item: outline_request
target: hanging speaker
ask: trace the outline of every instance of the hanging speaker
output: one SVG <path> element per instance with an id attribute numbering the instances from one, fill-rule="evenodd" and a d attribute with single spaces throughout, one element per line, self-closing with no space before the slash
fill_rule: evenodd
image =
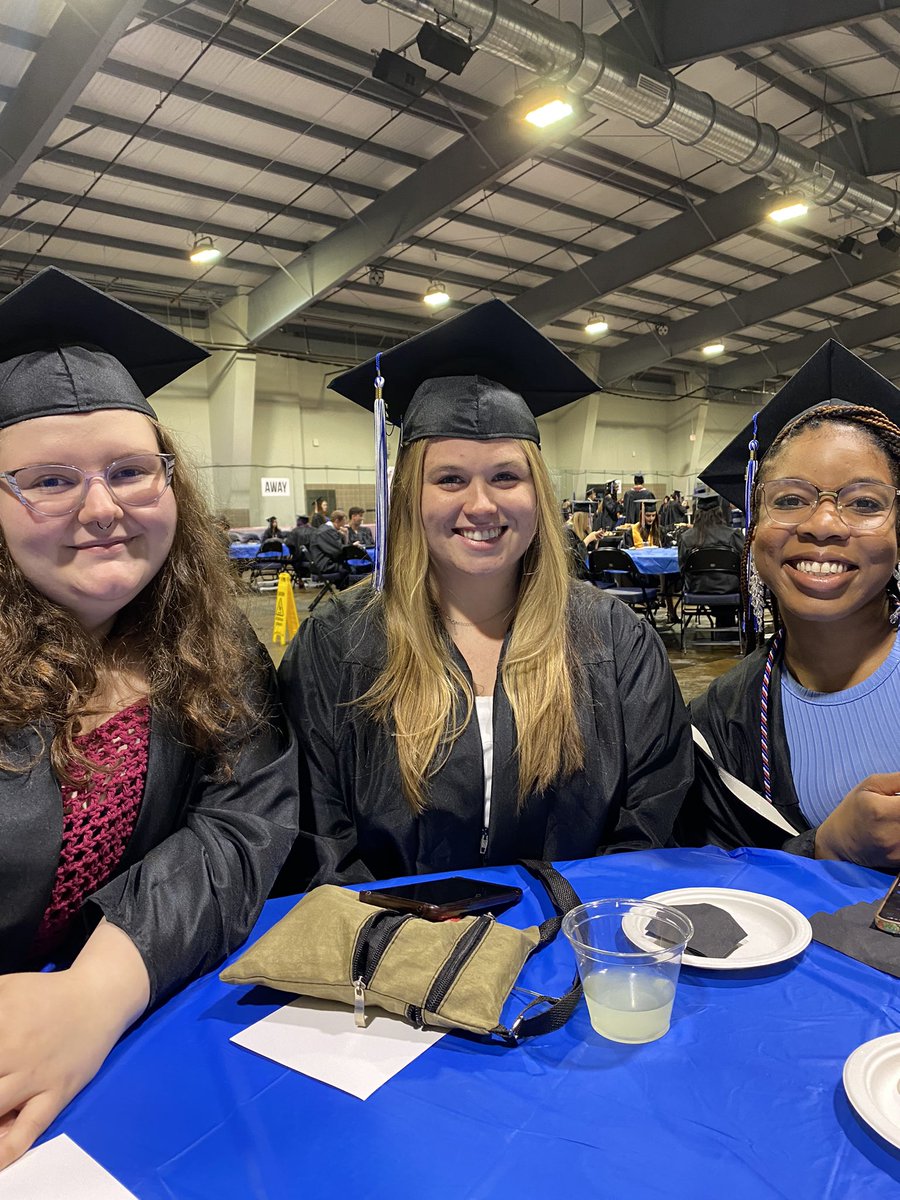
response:
<path id="1" fill-rule="evenodd" d="M 424 69 L 390 50 L 382 49 L 378 55 L 372 71 L 373 77 L 413 96 L 420 96 L 424 92 L 428 77 Z"/>
<path id="2" fill-rule="evenodd" d="M 416 40 L 419 53 L 423 60 L 456 74 L 460 75 L 475 51 L 464 41 L 429 23 L 420 26 Z"/>

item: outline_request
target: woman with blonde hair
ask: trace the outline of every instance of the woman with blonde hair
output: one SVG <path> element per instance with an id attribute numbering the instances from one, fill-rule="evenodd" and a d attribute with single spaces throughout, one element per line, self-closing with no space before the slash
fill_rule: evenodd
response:
<path id="1" fill-rule="evenodd" d="M 294 745 L 279 710 L 271 664 L 241 615 L 229 566 L 196 485 L 145 397 L 205 358 L 205 352 L 132 309 L 51 268 L 0 302 L 0 1056 L 0 1169 L 22 1154 L 98 1069 L 121 1034 L 146 1010 L 218 963 L 245 939 L 293 842 L 298 824 Z"/>
<path id="2" fill-rule="evenodd" d="M 596 589 L 572 581 L 552 484 L 540 453 L 536 416 L 579 398 L 597 385 L 504 303 L 492 300 L 339 377 L 335 389 L 367 406 L 377 365 L 392 419 L 402 418 L 402 439 L 394 471 L 383 591 L 366 582 L 317 612 L 290 646 L 280 670 L 283 699 L 302 741 L 301 847 L 314 882 L 357 881 L 510 862 L 520 857 L 563 859 L 666 844 L 691 772 L 687 720 L 664 650 L 648 624 Z"/>

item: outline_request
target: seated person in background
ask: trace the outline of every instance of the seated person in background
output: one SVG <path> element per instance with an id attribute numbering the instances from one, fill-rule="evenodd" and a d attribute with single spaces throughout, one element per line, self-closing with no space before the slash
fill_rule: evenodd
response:
<path id="1" fill-rule="evenodd" d="M 740 574 L 728 575 L 720 572 L 696 573 L 684 570 L 691 552 L 700 549 L 726 549 L 741 555 L 744 542 L 743 532 L 725 523 L 721 497 L 710 488 L 700 485 L 694 491 L 694 521 L 691 527 L 683 532 L 678 542 L 678 562 L 683 574 L 684 592 L 695 594 L 719 595 L 738 594 L 740 590 Z M 738 609 L 715 608 L 715 626 L 734 629 L 738 615 Z"/>
<path id="2" fill-rule="evenodd" d="M 314 530 L 327 523 L 329 506 L 327 499 L 324 497 L 317 497 L 314 502 L 314 509 L 310 524 Z"/>
<path id="3" fill-rule="evenodd" d="M 65 274 L 49 268 L 0 301 L 0 957 L 0 1168 L 20 1156 L 92 1077 L 123 1032 L 147 1009 L 213 967 L 246 939 L 294 839 L 297 826 L 296 753 L 277 701 L 272 665 L 241 614 L 234 579 L 198 487 L 145 397 L 208 356 L 160 324 Z"/>
<path id="4" fill-rule="evenodd" d="M 350 507 L 347 532 L 348 542 L 363 549 L 374 549 L 375 543 L 371 532 L 362 522 L 366 510 L 360 507 Z"/>
<path id="5" fill-rule="evenodd" d="M 686 717 L 663 647 L 648 623 L 598 589 L 571 579 L 562 526 L 532 409 L 545 413 L 596 390 L 596 383 L 506 304 L 490 300 L 380 355 L 388 418 L 403 428 L 393 477 L 383 591 L 364 583 L 313 614 L 289 646 L 279 674 L 283 695 L 304 747 L 308 797 L 301 825 L 315 883 L 357 881 L 514 862 L 521 857 L 564 859 L 666 844 L 692 772 Z M 371 408 L 376 365 L 371 361 L 335 379 L 332 388 Z"/>
<path id="6" fill-rule="evenodd" d="M 639 519 L 633 524 L 624 528 L 623 548 L 662 547 L 665 541 L 663 532 L 659 524 L 656 503 L 655 499 L 640 502 L 639 513 Z"/>
<path id="7" fill-rule="evenodd" d="M 275 539 L 282 542 L 282 532 L 279 527 L 275 516 L 269 516 L 266 527 L 262 535 L 262 542 L 271 539 Z"/>
<path id="8" fill-rule="evenodd" d="M 564 528 L 571 557 L 571 565 L 573 574 L 576 579 L 583 580 L 589 578 L 586 563 L 587 549 L 597 540 L 598 534 L 593 533 L 590 529 L 590 519 L 588 513 L 582 510 L 574 511 L 571 518 Z"/>
<path id="9" fill-rule="evenodd" d="M 309 568 L 310 560 L 309 553 L 313 531 L 309 523 L 309 518 L 304 514 L 297 514 L 295 526 L 284 535 L 282 540 L 289 548 L 292 566 L 298 578 L 303 578 L 309 574 Z"/>
<path id="10" fill-rule="evenodd" d="M 698 781 L 683 812 L 679 839 L 690 844 L 760 845 L 896 871 L 900 865 L 900 648 L 898 641 L 898 492 L 900 481 L 900 390 L 833 340 L 824 345 L 754 419 L 754 423 L 701 476 L 736 504 L 742 502 L 744 447 L 757 437 L 762 458 L 751 494 L 745 596 L 751 641 L 761 635 L 764 598 L 769 592 L 776 633 L 691 705 L 695 724 L 706 739 L 715 764 L 760 794 L 739 800 L 704 753 L 698 756 Z"/>
<path id="11" fill-rule="evenodd" d="M 349 545 L 346 539 L 346 513 L 340 509 L 335 509 L 329 522 L 318 527 L 313 533 L 310 546 L 310 553 L 313 566 L 318 574 L 332 578 L 331 582 L 341 591 L 353 582 L 351 568 L 347 564 L 348 557 L 352 557 L 360 551 Z"/>

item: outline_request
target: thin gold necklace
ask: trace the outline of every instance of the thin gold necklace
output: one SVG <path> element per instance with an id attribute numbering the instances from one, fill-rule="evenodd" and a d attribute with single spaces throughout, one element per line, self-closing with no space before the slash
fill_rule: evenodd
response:
<path id="1" fill-rule="evenodd" d="M 451 618 L 440 609 L 440 614 L 445 621 L 450 624 L 459 627 L 474 627 L 491 621 L 504 614 L 509 617 L 516 606 L 514 605 L 507 610 L 505 606 L 492 615 L 477 622 L 466 622 Z"/>

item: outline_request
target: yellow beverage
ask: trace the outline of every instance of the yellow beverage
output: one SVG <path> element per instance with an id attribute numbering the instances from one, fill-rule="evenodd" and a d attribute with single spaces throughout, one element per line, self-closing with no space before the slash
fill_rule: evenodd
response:
<path id="1" fill-rule="evenodd" d="M 674 980 L 622 968 L 610 968 L 591 973 L 584 981 L 584 990 L 592 1027 L 598 1033 L 611 1040 L 624 1043 L 646 1043 L 663 1036 L 668 1031 L 675 992 Z"/>

